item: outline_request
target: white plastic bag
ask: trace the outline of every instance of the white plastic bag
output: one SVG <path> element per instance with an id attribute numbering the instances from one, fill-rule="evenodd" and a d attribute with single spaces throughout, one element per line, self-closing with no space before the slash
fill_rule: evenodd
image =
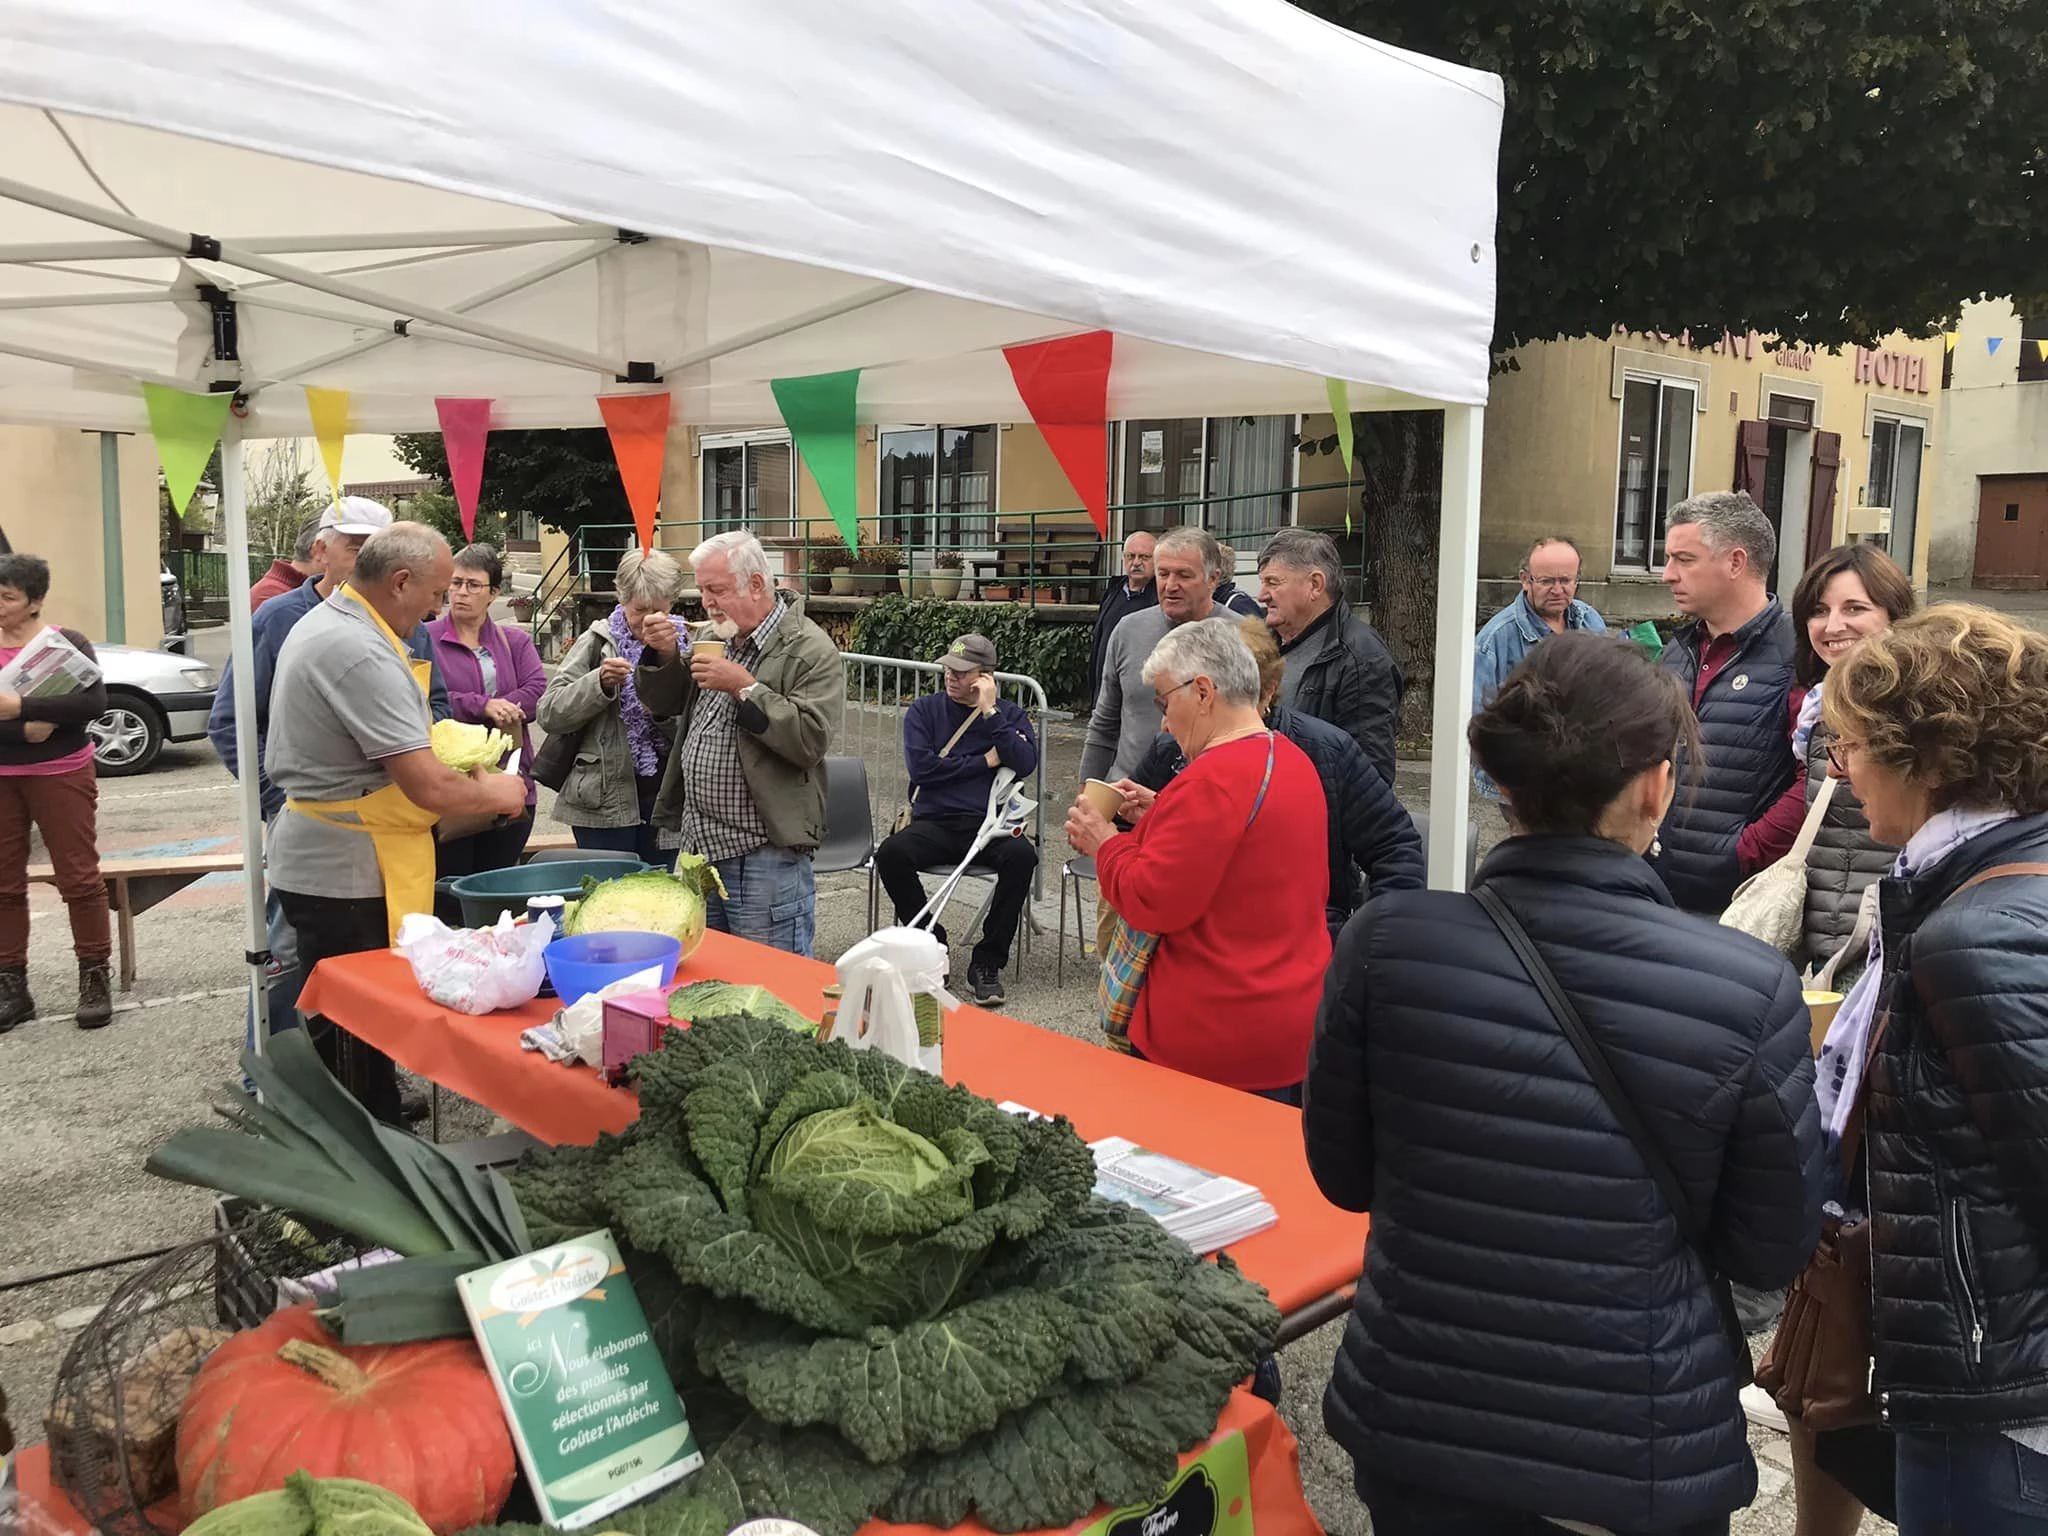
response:
<path id="1" fill-rule="evenodd" d="M 936 1000 L 937 1008 L 927 1005 L 927 1015 L 936 1018 L 962 1004 L 943 986 L 947 954 L 934 935 L 922 928 L 892 927 L 882 929 L 849 949 L 836 964 L 843 992 L 833 1037 L 856 1049 L 877 1049 L 905 1065 L 940 1075 L 942 1059 L 941 1030 L 927 1029 L 921 1039 L 915 999 L 920 995 Z"/>
<path id="2" fill-rule="evenodd" d="M 402 919 L 396 948 L 408 961 L 423 992 L 431 1001 L 466 1014 L 481 1014 L 520 1006 L 536 998 L 545 977 L 543 952 L 556 933 L 552 918 L 545 916 L 532 923 L 516 925 L 510 913 L 502 914 L 494 927 L 486 929 L 451 929 L 430 914 L 414 913 Z"/>

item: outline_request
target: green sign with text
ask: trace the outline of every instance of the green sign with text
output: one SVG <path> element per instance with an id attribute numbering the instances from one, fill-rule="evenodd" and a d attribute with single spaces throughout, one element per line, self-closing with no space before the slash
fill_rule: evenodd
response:
<path id="1" fill-rule="evenodd" d="M 461 1277 L 460 1295 L 497 1388 L 544 1523 L 568 1530 L 591 1524 L 690 1474 L 703 1459 L 610 1233 L 601 1230 Z"/>

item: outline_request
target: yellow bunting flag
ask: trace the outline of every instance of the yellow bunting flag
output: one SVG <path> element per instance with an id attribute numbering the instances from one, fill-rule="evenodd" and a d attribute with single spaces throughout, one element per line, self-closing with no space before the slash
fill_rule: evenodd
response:
<path id="1" fill-rule="evenodd" d="M 2036 353 L 2037 361 L 2048 361 L 2048 339 L 2035 339 L 2031 343 Z"/>
<path id="2" fill-rule="evenodd" d="M 333 501 L 338 502 L 342 494 L 343 455 L 346 436 L 349 430 L 349 393 L 344 390 L 306 386 L 304 391 L 313 428 L 323 463 L 330 481 Z"/>
<path id="3" fill-rule="evenodd" d="M 1943 336 L 1946 352 L 1953 352 L 1959 340 L 1959 332 L 1953 331 L 1945 331 Z"/>

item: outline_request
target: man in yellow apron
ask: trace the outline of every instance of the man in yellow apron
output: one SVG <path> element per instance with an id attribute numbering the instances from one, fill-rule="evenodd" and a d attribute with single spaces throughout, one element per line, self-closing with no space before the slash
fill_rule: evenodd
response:
<path id="1" fill-rule="evenodd" d="M 300 962 L 308 972 L 322 959 L 387 946 L 405 914 L 433 910 L 434 826 L 442 816 L 517 815 L 524 810 L 524 783 L 515 775 L 464 776 L 443 766 L 430 751 L 427 663 L 415 662 L 400 639 L 440 609 L 453 570 L 446 540 L 423 524 L 397 523 L 371 537 L 358 555 L 352 578 L 293 628 L 278 657 L 265 758 L 267 776 L 287 796 L 268 847 L 269 878 L 299 939 Z M 388 1058 L 317 1017 L 307 1023 L 328 1067 L 378 1117 L 396 1124 L 400 1117 L 395 1068 Z"/>

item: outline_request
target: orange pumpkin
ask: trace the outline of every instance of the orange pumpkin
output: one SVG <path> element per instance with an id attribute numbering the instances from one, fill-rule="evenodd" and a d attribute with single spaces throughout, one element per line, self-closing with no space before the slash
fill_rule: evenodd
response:
<path id="1" fill-rule="evenodd" d="M 387 1346 L 343 1347 L 320 1325 L 310 1307 L 294 1307 L 227 1341 L 200 1368 L 183 1407 L 177 1433 L 177 1469 L 183 1510 L 188 1520 L 249 1495 L 282 1488 L 289 1472 L 362 1479 L 400 1495 L 441 1536 L 494 1520 L 509 1494 L 516 1471 L 515 1449 L 492 1381 L 473 1341 L 444 1339 Z"/>

